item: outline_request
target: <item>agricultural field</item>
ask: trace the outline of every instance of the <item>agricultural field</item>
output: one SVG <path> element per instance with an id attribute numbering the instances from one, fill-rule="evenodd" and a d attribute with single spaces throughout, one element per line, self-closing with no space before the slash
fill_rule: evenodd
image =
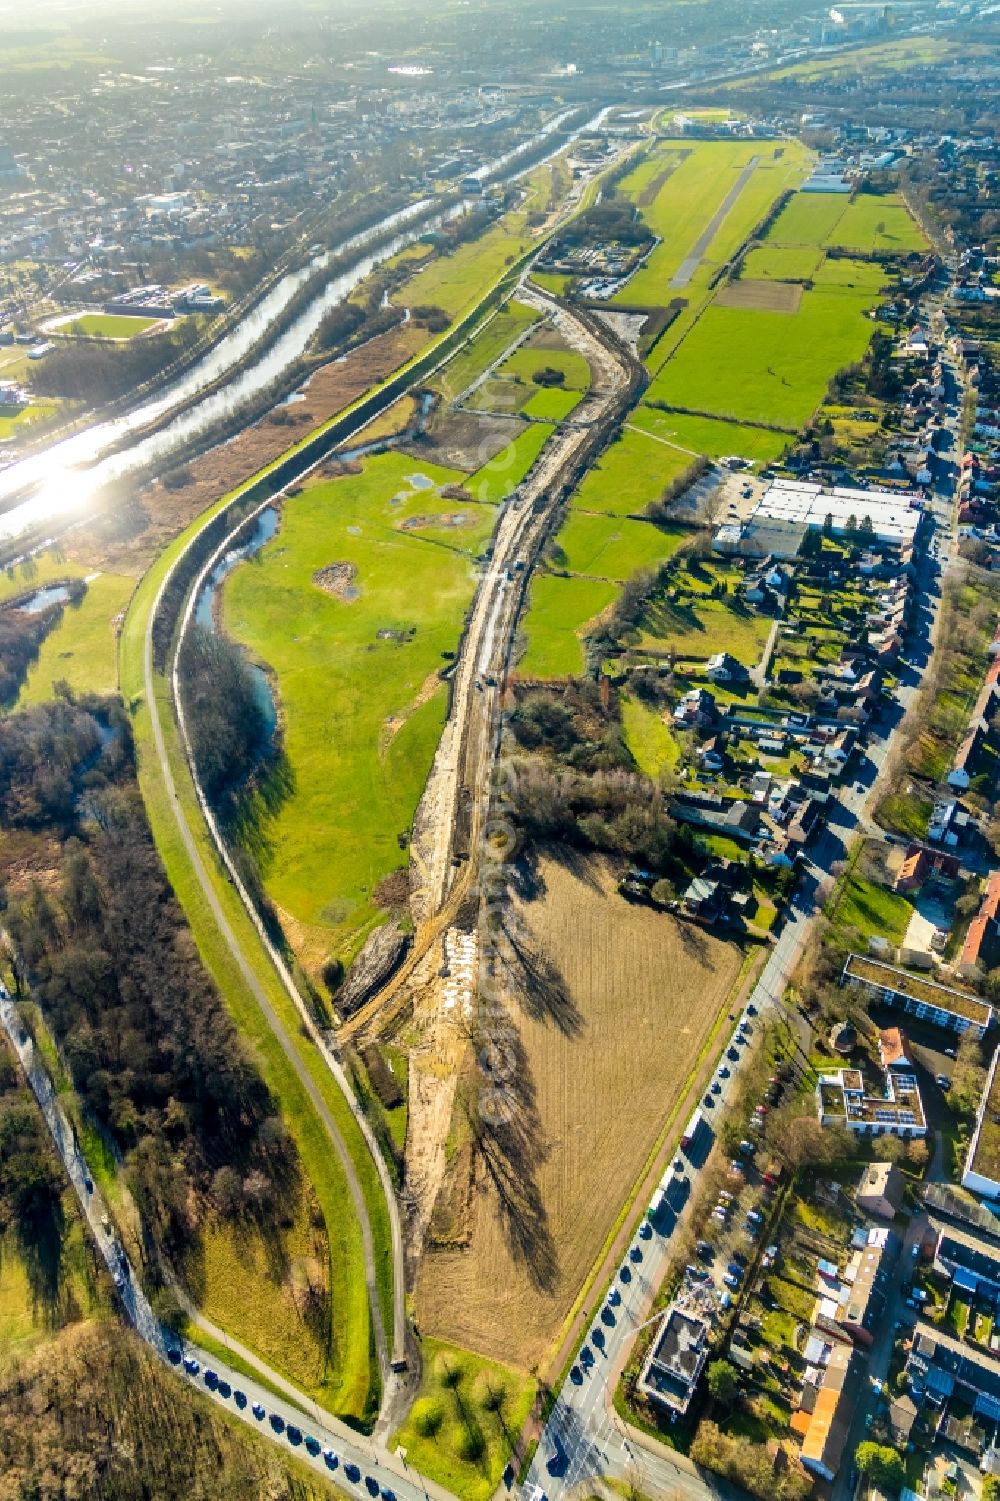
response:
<path id="1" fill-rule="evenodd" d="M 649 503 L 658 499 L 667 485 L 681 476 L 691 466 L 692 456 L 642 431 L 636 431 L 630 426 L 602 454 L 599 460 L 587 473 L 571 500 L 571 509 L 621 517 L 640 515 Z"/>
<path id="2" fill-rule="evenodd" d="M 666 442 L 675 444 L 692 456 L 701 453 L 714 460 L 735 454 L 753 460 L 757 464 L 767 464 L 781 457 L 790 440 L 786 435 L 763 428 L 743 426 L 721 420 L 675 412 L 666 412 L 642 404 L 631 414 L 630 424 Z"/>
<path id="3" fill-rule="evenodd" d="M 678 527 L 656 525 L 652 522 L 600 515 L 579 511 L 571 511 L 554 544 L 553 563 L 571 573 L 622 582 L 640 567 L 654 566 L 670 558 L 691 534 Z"/>
<path id="4" fill-rule="evenodd" d="M 125 611 L 135 580 L 118 575 L 99 574 L 89 577 L 85 594 L 78 602 L 65 605 L 61 622 L 45 638 L 37 659 L 30 669 L 19 699 L 21 706 L 52 698 L 56 683 L 64 679 L 75 692 L 113 693 L 117 687 L 117 636 L 115 622 Z"/>
<path id="5" fill-rule="evenodd" d="M 588 630 L 614 601 L 619 591 L 615 583 L 587 578 L 565 578 L 553 575 L 535 573 L 530 584 L 529 605 L 522 623 L 522 634 L 527 640 L 526 651 L 517 664 L 517 671 L 525 677 L 554 678 L 579 675 L 585 669 L 583 639 Z"/>
<path id="6" fill-rule="evenodd" d="M 287 769 L 285 792 L 260 829 L 265 884 L 305 965 L 315 971 L 332 951 L 350 957 L 379 918 L 376 889 L 381 878 L 407 863 L 406 837 L 443 723 L 446 705 L 442 652 L 455 649 L 463 615 L 475 587 L 474 557 L 481 552 L 495 520 L 492 511 L 471 502 L 442 499 L 439 487 L 462 482 L 465 476 L 394 453 L 369 459 L 360 474 L 315 483 L 284 505 L 280 530 L 253 562 L 233 570 L 223 593 L 224 624 L 274 675 Z"/>
<path id="7" fill-rule="evenodd" d="M 100 337 L 115 340 L 127 340 L 145 332 L 162 321 L 158 318 L 139 315 L 102 314 L 86 314 L 63 326 L 60 331 L 71 334 L 92 337 Z"/>
<path id="8" fill-rule="evenodd" d="M 711 304 L 685 341 L 648 390 L 649 399 L 729 418 L 762 422 L 794 433 L 805 423 L 822 400 L 834 371 L 861 358 L 870 339 L 871 325 L 864 315 L 872 302 L 871 290 L 845 286 L 823 286 L 804 292 L 795 315 Z"/>
<path id="9" fill-rule="evenodd" d="M 392 1447 L 404 1446 L 409 1465 L 467 1501 L 486 1501 L 496 1489 L 512 1449 L 511 1439 L 519 1434 L 530 1412 L 536 1388 L 535 1381 L 508 1367 L 430 1338 L 422 1341 L 422 1377 L 419 1392 L 406 1421 L 393 1437 Z"/>
<path id="10" fill-rule="evenodd" d="M 527 1371 L 549 1353 L 620 1212 L 641 1179 L 654 1148 L 682 1119 L 690 1086 L 740 969 L 740 950 L 652 908 L 627 904 L 616 895 L 611 865 L 594 860 L 582 862 L 579 872 L 547 855 L 541 855 L 537 898 L 517 904 L 514 921 L 530 954 L 544 955 L 550 984 L 511 1004 L 520 1044 L 528 1151 L 489 1174 L 478 1172 L 470 1201 L 471 1237 L 467 1250 L 429 1250 L 420 1265 L 415 1292 L 415 1315 L 423 1332 Z M 490 1184 L 512 1176 L 522 1203 L 505 1216 Z"/>

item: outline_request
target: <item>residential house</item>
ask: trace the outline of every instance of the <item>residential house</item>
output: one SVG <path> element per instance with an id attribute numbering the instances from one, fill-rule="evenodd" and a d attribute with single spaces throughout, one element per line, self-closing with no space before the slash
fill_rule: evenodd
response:
<path id="1" fill-rule="evenodd" d="M 979 912 L 973 917 L 969 926 L 957 968 L 959 974 L 965 979 L 978 979 L 1000 964 L 1000 869 L 991 873 Z"/>
<path id="2" fill-rule="evenodd" d="M 838 1345 L 832 1349 L 803 1439 L 800 1460 L 806 1468 L 828 1481 L 834 1481 L 840 1468 L 863 1375 L 863 1362 L 859 1353 L 850 1345 Z"/>
<path id="3" fill-rule="evenodd" d="M 842 983 L 862 988 L 875 999 L 887 1005 L 897 1007 L 918 1018 L 961 1034 L 968 1033 L 980 1041 L 992 1021 L 992 1007 L 967 992 L 943 985 L 862 955 L 853 953 L 848 956 L 842 975 Z"/>
<path id="4" fill-rule="evenodd" d="M 923 1320 L 916 1327 L 906 1367 L 913 1399 L 922 1406 L 924 1402 L 941 1409 L 955 1396 L 972 1409 L 973 1413 L 993 1423 L 1000 1422 L 1000 1362 L 975 1346 L 964 1344 Z"/>
<path id="5" fill-rule="evenodd" d="M 854 1197 L 857 1207 L 864 1213 L 892 1220 L 902 1207 L 905 1183 L 899 1168 L 892 1162 L 873 1162 L 864 1169 Z"/>

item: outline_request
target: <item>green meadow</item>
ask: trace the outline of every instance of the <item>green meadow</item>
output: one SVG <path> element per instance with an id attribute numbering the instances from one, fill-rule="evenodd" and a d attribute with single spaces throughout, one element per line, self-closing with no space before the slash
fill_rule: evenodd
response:
<path id="1" fill-rule="evenodd" d="M 790 441 L 785 435 L 762 428 L 748 427 L 718 419 L 664 411 L 643 404 L 630 415 L 630 424 L 679 447 L 715 459 L 735 455 L 751 459 L 760 464 L 772 462 L 781 456 Z"/>
<path id="2" fill-rule="evenodd" d="M 556 544 L 556 563 L 573 573 L 614 580 L 623 581 L 639 568 L 657 565 L 673 555 L 691 534 L 677 527 L 659 526 L 646 521 L 572 510 L 559 532 Z"/>
<path id="3" fill-rule="evenodd" d="M 518 672 L 528 677 L 557 678 L 582 674 L 585 664 L 582 639 L 587 627 L 613 602 L 619 592 L 616 585 L 606 581 L 581 577 L 566 578 L 548 574 L 536 574 L 531 581 L 529 607 L 521 629 L 528 643 L 525 653 L 518 663 Z"/>
<path id="4" fill-rule="evenodd" d="M 57 682 L 64 680 L 78 693 L 110 694 L 117 690 L 117 642 L 115 619 L 124 611 L 136 581 L 120 575 L 100 574 L 91 578 L 81 599 L 64 607 L 61 621 L 44 639 L 37 660 L 32 664 L 19 698 L 21 706 L 51 699 Z"/>
<path id="5" fill-rule="evenodd" d="M 314 965 L 333 950 L 351 954 L 379 918 L 372 894 L 383 876 L 407 862 L 405 838 L 434 754 L 446 710 L 446 689 L 437 677 L 457 643 L 463 615 L 475 588 L 473 558 L 484 546 L 495 519 L 490 509 L 440 498 L 439 488 L 465 477 L 394 453 L 368 459 L 362 473 L 316 484 L 285 504 L 278 534 L 253 561 L 235 569 L 224 590 L 224 624 L 274 675 L 283 724 L 289 783 L 285 798 L 260 829 L 261 847 L 277 853 L 263 864 L 266 888 L 281 912 L 291 918 L 299 952 Z M 321 588 L 314 575 L 334 563 L 352 567 L 351 598 L 335 597 Z M 409 482 L 417 474 L 433 480 L 433 488 L 417 488 Z M 461 525 L 446 525 L 447 517 L 464 519 Z"/>
<path id="6" fill-rule="evenodd" d="M 716 415 L 767 423 L 791 431 L 802 427 L 822 400 L 834 371 L 859 359 L 870 341 L 872 323 L 864 316 L 873 299 L 870 284 L 863 288 L 826 285 L 804 293 L 795 315 L 710 304 L 673 358 L 665 365 L 649 389 L 648 398 Z"/>
<path id="7" fill-rule="evenodd" d="M 597 463 L 588 471 L 571 501 L 571 508 L 624 517 L 641 513 L 649 502 L 658 499 L 666 485 L 684 473 L 692 463 L 692 456 L 645 433 L 628 429 L 604 451 Z"/>

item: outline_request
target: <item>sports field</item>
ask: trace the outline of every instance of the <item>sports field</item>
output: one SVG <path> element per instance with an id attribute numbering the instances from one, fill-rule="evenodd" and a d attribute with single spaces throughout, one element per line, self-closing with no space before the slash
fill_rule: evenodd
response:
<path id="1" fill-rule="evenodd" d="M 471 1200 L 471 1244 L 463 1251 L 431 1251 L 423 1257 L 415 1289 L 415 1313 L 422 1330 L 526 1370 L 545 1358 L 660 1136 L 682 1125 L 686 1092 L 740 969 L 740 950 L 652 908 L 629 905 L 615 893 L 611 867 L 593 859 L 578 874 L 549 857 L 540 860 L 540 895 L 531 903 L 516 902 L 510 923 L 529 959 L 545 966 L 547 985 L 526 986 L 523 1001 L 513 994 L 509 1003 L 517 1034 L 523 1151 L 509 1161 L 503 1139 L 489 1144 L 502 1160 L 477 1176 Z M 496 1182 L 508 1186 L 506 1208 L 497 1201 Z"/>
<path id="2" fill-rule="evenodd" d="M 264 818 L 260 832 L 266 888 L 285 918 L 298 953 L 314 971 L 332 951 L 350 956 L 379 917 L 372 893 L 383 876 L 408 862 L 404 841 L 443 725 L 447 693 L 438 676 L 445 651 L 453 650 L 476 582 L 472 558 L 481 551 L 495 520 L 492 511 L 473 503 L 442 500 L 438 488 L 465 477 L 394 453 L 367 460 L 362 474 L 319 483 L 285 504 L 278 533 L 253 562 L 235 569 L 224 589 L 224 619 L 228 631 L 274 672 L 291 787 L 272 816 Z M 329 592 L 315 576 L 335 563 L 341 565 L 339 592 Z"/>
<path id="3" fill-rule="evenodd" d="M 149 330 L 162 320 L 141 315 L 93 314 L 86 314 L 65 326 L 62 331 L 74 334 L 118 340 L 127 340 Z"/>

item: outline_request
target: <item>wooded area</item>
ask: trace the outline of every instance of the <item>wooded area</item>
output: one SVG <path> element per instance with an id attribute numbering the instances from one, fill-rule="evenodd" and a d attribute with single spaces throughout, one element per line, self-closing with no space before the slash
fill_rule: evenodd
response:
<path id="1" fill-rule="evenodd" d="M 62 845 L 58 879 L 33 883 L 24 894 L 6 904 L 3 920 L 14 944 L 16 979 L 37 1000 L 64 1056 L 81 1099 L 124 1156 L 128 1178 L 148 1226 L 168 1253 L 187 1248 L 209 1204 L 223 1215 L 270 1216 L 297 1187 L 298 1160 L 280 1117 L 201 963 L 152 841 L 134 775 L 129 725 L 117 701 L 74 701 L 70 695 L 0 722 L 0 818 L 7 827 L 43 829 Z"/>

